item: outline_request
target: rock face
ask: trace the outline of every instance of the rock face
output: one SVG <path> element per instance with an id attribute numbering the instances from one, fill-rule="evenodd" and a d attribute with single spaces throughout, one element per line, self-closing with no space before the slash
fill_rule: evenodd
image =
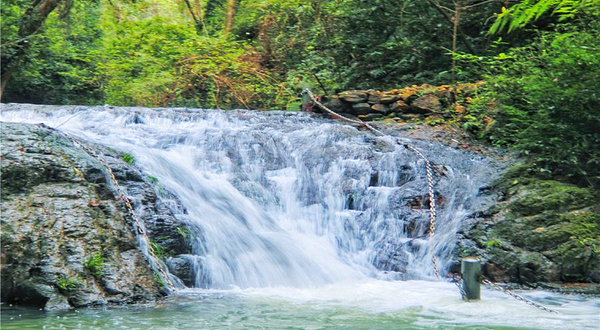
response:
<path id="1" fill-rule="evenodd" d="M 42 125 L 2 123 L 1 135 L 2 151 L 1 229 L 2 233 L 1 264 L 1 300 L 6 303 L 40 306 L 48 309 L 113 304 L 122 304 L 155 300 L 166 293 L 139 248 L 130 217 L 123 203 L 115 194 L 108 181 L 107 172 L 104 166 L 61 134 Z M 97 146 L 89 146 L 102 152 L 121 185 L 131 198 L 136 209 L 141 209 L 151 241 L 163 236 L 163 247 L 177 253 L 185 253 L 188 248 L 184 238 L 172 233 L 182 226 L 164 205 L 159 202 L 152 187 L 138 170 L 121 159 L 120 155 Z"/>
<path id="2" fill-rule="evenodd" d="M 526 167 L 516 166 L 506 173 L 488 193 L 499 194 L 500 201 L 484 212 L 474 215 L 464 232 L 466 239 L 461 242 L 458 250 L 459 254 L 480 256 L 485 262 L 484 274 L 494 281 L 513 282 L 535 286 L 544 283 L 557 282 L 600 283 L 600 260 L 599 255 L 600 239 L 600 198 L 592 190 L 550 180 L 527 178 Z M 594 286 L 592 292 L 600 287 Z"/>

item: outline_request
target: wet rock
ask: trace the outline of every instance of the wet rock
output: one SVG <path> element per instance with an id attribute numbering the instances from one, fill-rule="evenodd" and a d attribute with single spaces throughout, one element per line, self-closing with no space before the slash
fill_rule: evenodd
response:
<path id="1" fill-rule="evenodd" d="M 125 123 L 126 124 L 145 124 L 145 121 L 141 115 L 137 114 L 134 114 L 128 118 Z"/>
<path id="2" fill-rule="evenodd" d="M 194 264 L 192 263 L 190 258 L 184 258 L 184 256 L 179 256 L 175 257 L 172 257 L 167 260 L 167 265 L 171 273 L 176 276 L 188 287 L 194 287 L 195 281 Z"/>
<path id="3" fill-rule="evenodd" d="M 465 230 L 466 239 L 458 245 L 464 247 L 467 254 L 480 256 L 485 261 L 484 274 L 494 281 L 504 281 L 520 283 L 535 287 L 543 283 L 555 282 L 600 283 L 600 259 L 597 253 L 598 239 L 600 235 L 600 212 L 598 198 L 592 190 L 550 180 L 544 180 L 528 177 L 527 169 L 520 165 L 515 165 L 487 193 L 491 195 L 503 196 L 502 202 L 494 204 L 487 210 L 479 214 L 485 218 L 470 223 Z M 476 244 L 464 244 L 468 241 Z"/>
<path id="4" fill-rule="evenodd" d="M 1 136 L 3 153 L 1 178 L 2 186 L 1 257 L 2 267 L 1 300 L 6 303 L 39 306 L 51 309 L 111 304 L 120 304 L 154 300 L 164 294 L 163 288 L 156 283 L 153 272 L 139 249 L 127 209 L 111 188 L 103 165 L 58 132 L 43 126 L 2 122 Z M 119 156 L 91 143 L 89 147 L 103 153 L 119 179 L 122 187 L 132 198 L 134 206 L 143 208 L 152 237 L 164 236 L 165 227 L 175 226 L 176 220 L 166 207 L 158 203 L 152 187 L 145 182 L 139 170 L 121 160 Z M 174 251 L 186 251 L 187 246 L 170 230 L 173 239 L 167 243 Z"/>

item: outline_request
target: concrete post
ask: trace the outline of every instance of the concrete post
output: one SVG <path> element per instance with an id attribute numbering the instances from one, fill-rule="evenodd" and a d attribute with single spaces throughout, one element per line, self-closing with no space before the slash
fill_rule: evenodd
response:
<path id="1" fill-rule="evenodd" d="M 480 290 L 481 268 L 481 262 L 479 258 L 475 257 L 467 257 L 462 259 L 461 266 L 461 272 L 463 281 L 462 285 L 467 299 L 472 300 L 480 300 Z"/>

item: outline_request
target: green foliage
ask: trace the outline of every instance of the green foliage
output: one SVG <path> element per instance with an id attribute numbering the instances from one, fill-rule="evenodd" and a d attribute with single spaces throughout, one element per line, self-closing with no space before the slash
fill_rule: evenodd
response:
<path id="1" fill-rule="evenodd" d="M 488 248 L 493 248 L 498 246 L 498 247 L 502 245 L 502 244 L 499 240 L 495 239 L 488 240 L 490 241 L 485 242 L 485 246 Z"/>
<path id="2" fill-rule="evenodd" d="M 89 271 L 96 277 L 101 277 L 104 273 L 104 263 L 106 260 L 103 256 L 102 252 L 99 251 L 89 256 L 83 264 L 84 268 L 85 268 Z"/>
<path id="3" fill-rule="evenodd" d="M 177 233 L 187 240 L 193 237 L 193 235 L 191 231 L 188 227 L 177 227 Z"/>
<path id="4" fill-rule="evenodd" d="M 126 153 L 121 156 L 122 160 L 131 165 L 133 165 L 135 161 L 135 160 L 134 156 L 128 153 Z"/>
<path id="5" fill-rule="evenodd" d="M 159 181 L 157 177 L 150 175 L 147 176 L 148 181 L 149 181 L 153 184 L 155 185 L 158 184 L 158 180 Z"/>
<path id="6" fill-rule="evenodd" d="M 159 275 L 155 273 L 153 276 L 153 278 L 155 282 L 156 285 L 161 288 L 166 287 L 166 283 L 165 282 Z"/>
<path id="7" fill-rule="evenodd" d="M 115 105 L 178 106 L 216 108 L 298 109 L 300 89 L 308 86 L 323 93 L 332 93 L 335 89 L 385 88 L 414 83 L 448 83 L 450 59 L 446 52 L 451 43 L 450 23 L 445 21 L 430 25 L 443 17 L 427 2 L 381 0 L 371 1 L 348 0 L 290 1 L 275 0 L 239 2 L 235 19 L 236 24 L 230 36 L 221 35 L 224 19 L 223 0 L 199 1 L 205 15 L 199 32 L 183 0 L 174 4 L 166 0 L 114 1 L 110 2 L 83 0 L 76 1 L 68 16 L 56 11 L 48 18 L 44 32 L 34 38 L 28 60 L 16 73 L 5 95 L 6 101 L 25 101 L 45 103 L 107 103 Z M 497 4 L 479 6 L 462 14 L 462 20 L 469 28 L 465 29 L 471 43 L 484 48 L 489 40 L 479 32 L 487 28 L 487 18 L 494 12 Z M 27 4 L 24 0 L 10 0 L 3 7 L 3 34 L 12 38 L 16 33 L 15 24 Z"/>
<path id="8" fill-rule="evenodd" d="M 103 98 L 103 94 L 96 60 L 100 32 L 98 28 L 99 6 L 97 2 L 83 0 L 74 2 L 73 7 L 67 12 L 57 10 L 50 15 L 45 23 L 43 33 L 37 34 L 28 38 L 28 42 L 32 44 L 23 63 L 13 73 L 7 89 L 3 97 L 11 101 L 42 103 L 67 104 L 96 104 Z M 19 25 L 6 27 L 5 23 L 12 22 L 16 23 L 17 5 L 5 7 L 3 2 L 2 39 L 3 49 L 2 54 L 3 60 L 8 56 L 6 44 L 11 42 L 16 37 L 14 29 Z M 5 22 L 4 10 L 12 10 Z"/>
<path id="9" fill-rule="evenodd" d="M 57 281 L 57 285 L 60 290 L 64 292 L 70 292 L 75 290 L 82 286 L 82 283 L 76 279 L 71 278 L 67 277 L 59 277 Z"/>
<path id="10" fill-rule="evenodd" d="M 158 258 L 162 260 L 164 260 L 168 258 L 169 257 L 169 253 L 164 247 L 159 244 L 152 242 L 151 241 L 149 246 L 153 254 Z"/>
<path id="11" fill-rule="evenodd" d="M 507 29 L 510 32 L 516 29 L 522 28 L 529 24 L 538 20 L 544 15 L 548 13 L 558 16 L 558 21 L 563 21 L 574 18 L 579 14 L 596 15 L 600 14 L 600 4 L 595 0 L 525 0 L 518 3 L 509 9 L 503 7 L 501 12 L 494 23 L 490 28 L 490 33 L 495 34 L 503 31 Z"/>
<path id="12" fill-rule="evenodd" d="M 600 56 L 599 22 L 584 22 L 557 27 L 557 31 L 540 33 L 536 41 L 528 46 L 513 49 L 509 52 L 490 57 L 480 56 L 476 71 L 482 72 L 488 82 L 470 110 L 483 123 L 481 135 L 496 144 L 511 146 L 529 156 L 539 173 L 563 178 L 578 184 L 596 186 L 600 181 L 600 100 Z"/>

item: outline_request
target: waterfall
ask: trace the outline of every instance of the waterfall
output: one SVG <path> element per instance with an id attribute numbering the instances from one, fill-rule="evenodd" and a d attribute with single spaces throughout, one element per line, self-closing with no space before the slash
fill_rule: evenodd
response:
<path id="1" fill-rule="evenodd" d="M 14 105 L 3 105 L 0 121 L 43 123 L 68 133 L 133 155 L 137 166 L 147 175 L 156 178 L 156 188 L 171 192 L 163 198 L 176 200 L 184 208 L 172 207 L 179 218 L 191 228 L 192 254 L 184 256 L 195 264 L 196 287 L 215 289 L 284 286 L 308 287 L 367 278 L 394 279 L 420 279 L 432 276 L 432 255 L 436 255 L 443 270 L 449 268 L 462 222 L 486 201 L 478 192 L 492 181 L 497 166 L 492 160 L 470 152 L 453 149 L 438 143 L 413 140 L 404 132 L 398 134 L 435 164 L 437 171 L 435 188 L 438 201 L 437 231 L 433 238 L 428 237 L 428 198 L 424 163 L 412 152 L 397 144 L 393 137 L 377 137 L 353 127 L 325 118 L 317 118 L 306 113 L 202 110 Z"/>

